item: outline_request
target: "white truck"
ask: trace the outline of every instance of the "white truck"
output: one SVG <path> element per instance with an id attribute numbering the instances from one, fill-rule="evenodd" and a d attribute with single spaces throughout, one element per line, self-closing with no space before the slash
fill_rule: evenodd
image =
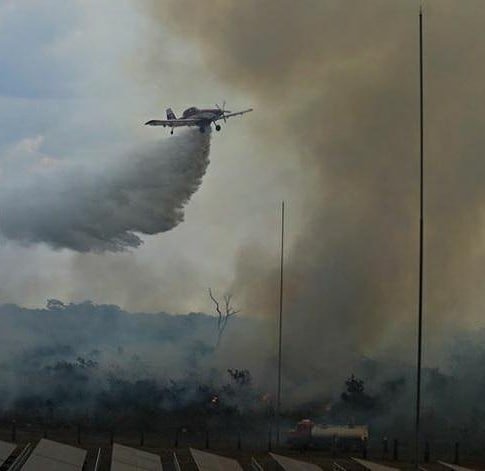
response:
<path id="1" fill-rule="evenodd" d="M 315 424 L 311 419 L 305 419 L 297 423 L 295 429 L 289 431 L 288 436 L 288 441 L 289 445 L 297 447 L 325 447 L 329 448 L 334 447 L 349 449 L 362 446 L 369 438 L 368 425 L 345 425 Z"/>

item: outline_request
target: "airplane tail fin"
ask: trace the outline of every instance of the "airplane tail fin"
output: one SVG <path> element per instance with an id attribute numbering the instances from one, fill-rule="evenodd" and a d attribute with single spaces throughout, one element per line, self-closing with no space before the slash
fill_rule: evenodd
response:
<path id="1" fill-rule="evenodd" d="M 167 118 L 168 120 L 177 119 L 175 114 L 171 108 L 168 108 L 166 111 Z"/>

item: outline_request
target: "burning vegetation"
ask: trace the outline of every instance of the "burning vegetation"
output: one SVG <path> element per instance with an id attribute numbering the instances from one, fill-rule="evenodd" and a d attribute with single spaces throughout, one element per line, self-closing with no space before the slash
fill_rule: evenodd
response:
<path id="1" fill-rule="evenodd" d="M 78 423 L 99 429 L 162 431 L 185 429 L 191 431 L 219 428 L 232 431 L 247 430 L 266 436 L 274 421 L 275 357 L 265 343 L 250 344 L 266 327 L 258 321 L 237 316 L 229 323 L 217 349 L 214 315 L 194 314 L 175 316 L 164 314 L 129 314 L 117 307 L 90 303 L 67 304 L 51 299 L 46 309 L 27 309 L 12 305 L 0 306 L 0 352 L 3 360 L 0 364 L 0 419 L 4 422 L 30 423 L 45 427 L 54 427 Z M 283 379 L 282 432 L 287 431 L 303 419 L 310 419 L 320 427 L 362 425 L 369 426 L 369 437 L 393 436 L 398 429 L 401 437 L 412 436 L 412 422 L 407 411 L 413 398 L 414 372 L 412 368 L 367 358 L 355 365 L 354 373 L 340 379 L 337 374 L 311 391 L 310 400 L 299 399 L 297 393 L 307 385 L 301 383 L 296 390 L 288 377 Z M 425 432 L 429 438 L 444 440 L 448 437 L 472 436 L 478 443 L 485 435 L 479 418 L 485 415 L 478 378 L 485 352 L 481 336 L 462 335 L 450 348 L 448 370 L 425 369 L 424 373 L 425 397 L 433 399 L 425 406 L 423 418 Z M 474 414 L 465 413 L 469 404 L 473 404 Z M 250 356 L 258 348 L 258 355 Z"/>

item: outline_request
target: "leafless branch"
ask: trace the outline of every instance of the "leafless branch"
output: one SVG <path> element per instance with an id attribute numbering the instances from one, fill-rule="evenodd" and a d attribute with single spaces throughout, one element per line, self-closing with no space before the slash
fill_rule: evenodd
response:
<path id="1" fill-rule="evenodd" d="M 220 302 L 213 293 L 211 288 L 208 289 L 210 298 L 214 304 L 217 315 L 217 341 L 216 346 L 218 346 L 220 342 L 223 333 L 225 329 L 230 318 L 238 314 L 241 311 L 232 307 L 232 294 L 227 294 L 223 296 L 224 307 L 222 309 Z"/>

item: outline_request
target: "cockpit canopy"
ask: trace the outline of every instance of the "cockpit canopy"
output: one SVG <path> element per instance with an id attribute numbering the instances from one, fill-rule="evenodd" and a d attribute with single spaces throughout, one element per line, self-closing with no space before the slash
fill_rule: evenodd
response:
<path id="1" fill-rule="evenodd" d="M 186 109 L 183 113 L 182 117 L 185 118 L 189 118 L 189 117 L 194 115 L 195 114 L 199 111 L 198 108 L 194 107 L 189 107 L 191 108 Z"/>

